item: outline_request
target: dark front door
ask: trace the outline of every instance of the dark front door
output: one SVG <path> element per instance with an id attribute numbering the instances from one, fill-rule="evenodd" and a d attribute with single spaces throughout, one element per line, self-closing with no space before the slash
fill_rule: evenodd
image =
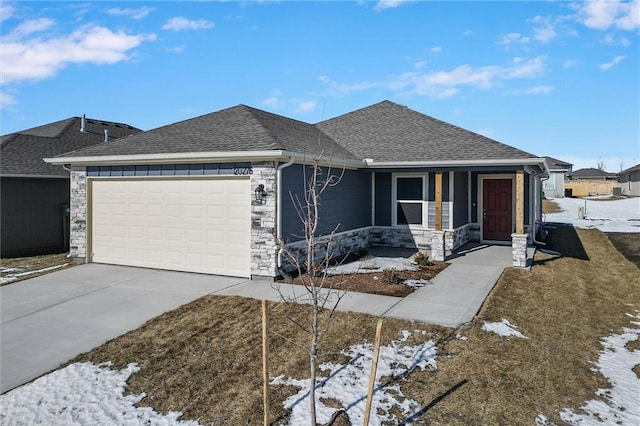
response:
<path id="1" fill-rule="evenodd" d="M 512 179 L 483 179 L 483 240 L 511 241 L 512 225 Z"/>

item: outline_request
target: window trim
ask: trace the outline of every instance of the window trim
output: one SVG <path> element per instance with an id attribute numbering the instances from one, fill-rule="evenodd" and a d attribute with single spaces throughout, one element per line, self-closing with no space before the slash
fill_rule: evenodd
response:
<path id="1" fill-rule="evenodd" d="M 429 172 L 398 172 L 396 173 L 392 173 L 391 222 L 391 226 L 395 227 L 423 229 L 428 229 L 428 200 L 427 202 L 429 178 L 428 178 Z M 397 200 L 397 184 L 399 178 L 422 178 L 422 200 Z M 397 224 L 397 210 L 399 202 L 421 204 L 422 206 L 422 219 L 421 224 Z"/>

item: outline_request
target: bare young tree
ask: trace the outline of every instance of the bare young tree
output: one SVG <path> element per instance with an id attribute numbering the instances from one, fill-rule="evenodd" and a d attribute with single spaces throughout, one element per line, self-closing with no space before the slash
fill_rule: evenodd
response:
<path id="1" fill-rule="evenodd" d="M 605 171 L 606 166 L 605 161 L 601 158 L 599 158 L 597 162 L 596 168 L 601 171 Z"/>
<path id="2" fill-rule="evenodd" d="M 321 157 L 313 160 L 307 165 L 303 165 L 304 194 L 290 194 L 291 200 L 303 227 L 304 248 L 298 252 L 288 248 L 283 241 L 279 241 L 280 249 L 292 267 L 296 269 L 306 296 L 303 300 L 286 296 L 280 291 L 281 298 L 288 303 L 302 303 L 311 305 L 311 315 L 288 318 L 308 335 L 309 341 L 305 348 L 308 352 L 309 358 L 310 386 L 310 416 L 312 425 L 316 426 L 316 400 L 318 347 L 333 318 L 339 303 L 346 292 L 334 289 L 327 281 L 327 269 L 332 261 L 335 242 L 335 234 L 339 225 L 335 226 L 328 234 L 320 235 L 320 209 L 322 196 L 341 181 L 344 174 L 344 167 L 339 171 L 331 167 L 330 162 L 323 166 Z"/>

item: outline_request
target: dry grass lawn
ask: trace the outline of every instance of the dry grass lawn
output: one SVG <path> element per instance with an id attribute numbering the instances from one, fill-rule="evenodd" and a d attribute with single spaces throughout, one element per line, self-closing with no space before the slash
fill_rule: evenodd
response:
<path id="1" fill-rule="evenodd" d="M 560 207 L 555 201 L 547 199 L 543 199 L 542 205 L 542 209 L 545 214 L 556 213 L 558 213 L 562 211 Z"/>
<path id="2" fill-rule="evenodd" d="M 603 376 L 591 370 L 601 348 L 600 339 L 631 324 L 625 313 L 640 310 L 640 279 L 637 268 L 618 253 L 606 237 L 597 230 L 574 230 L 569 226 L 552 229 L 550 247 L 563 253 L 562 257 L 538 253 L 531 272 L 511 269 L 505 271 L 474 323 L 456 330 L 385 318 L 384 344 L 399 337 L 401 329 L 423 329 L 439 344 L 438 369 L 434 372 L 415 371 L 400 383 L 404 393 L 422 404 L 423 408 L 415 417 L 417 424 L 450 425 L 499 425 L 532 424 L 535 416 L 542 413 L 559 424 L 558 412 L 565 407 L 578 408 L 586 400 L 595 398 L 595 390 L 608 385 Z M 141 328 L 111 341 L 73 361 L 90 360 L 96 362 L 113 361 L 118 368 L 132 362 L 140 363 L 142 369 L 130 379 L 129 392 L 148 394 L 141 404 L 163 411 L 176 409 L 184 413 L 184 419 L 197 419 L 203 424 L 239 425 L 261 423 L 260 302 L 236 297 L 205 297 L 150 321 Z M 272 376 L 283 374 L 299 378 L 308 378 L 306 353 L 292 342 L 304 344 L 305 336 L 286 319 L 303 313 L 308 307 L 291 307 L 270 302 L 272 333 L 270 360 Z M 339 313 L 324 341 L 320 361 L 341 360 L 335 352 L 352 344 L 373 340 L 376 317 L 353 313 Z M 504 317 L 517 326 L 529 339 L 507 338 L 481 331 L 483 321 L 499 321 Z M 273 387 L 271 415 L 275 423 L 285 421 L 287 414 L 281 402 L 296 391 L 292 388 Z M 466 336 L 467 340 L 456 339 L 456 333 Z"/>
<path id="3" fill-rule="evenodd" d="M 66 267 L 74 266 L 67 257 L 67 253 L 61 253 L 59 254 L 54 254 L 37 256 L 14 258 L 4 258 L 0 259 L 0 276 L 5 277 L 11 274 L 28 272 L 29 271 L 34 271 L 59 265 L 68 264 Z M 4 284 L 4 285 L 13 283 L 21 280 L 35 277 L 47 273 L 46 272 L 25 275 L 17 280 Z"/>

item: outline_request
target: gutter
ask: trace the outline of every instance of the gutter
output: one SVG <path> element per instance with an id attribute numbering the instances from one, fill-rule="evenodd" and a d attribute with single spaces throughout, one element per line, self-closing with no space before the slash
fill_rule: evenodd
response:
<path id="1" fill-rule="evenodd" d="M 404 168 L 427 167 L 451 167 L 474 166 L 480 166 L 503 165 L 507 166 L 524 165 L 540 165 L 542 169 L 545 169 L 544 165 L 544 158 L 536 158 L 512 159 L 504 159 L 460 160 L 438 161 L 412 161 L 400 162 L 396 161 L 386 162 L 378 162 L 370 159 L 365 160 L 367 166 L 371 168 Z"/>
<path id="2" fill-rule="evenodd" d="M 312 155 L 282 150 L 268 150 L 264 151 L 195 152 L 183 153 L 142 154 L 122 155 L 63 157 L 43 158 L 46 163 L 57 165 L 74 165 L 79 166 L 102 165 L 119 165 L 183 163 L 210 161 L 228 162 L 234 160 L 243 161 L 274 161 L 295 159 L 303 163 L 310 161 L 318 161 L 322 164 L 338 164 L 350 168 L 361 168 L 365 166 L 364 162 L 360 160 L 334 158 L 330 160 L 321 154 Z"/>
<path id="3" fill-rule="evenodd" d="M 279 272 L 282 267 L 282 251 L 280 247 L 282 243 L 282 202 L 283 204 L 282 195 L 282 170 L 294 164 L 295 158 L 291 155 L 288 162 L 281 164 L 277 167 L 276 178 L 276 194 L 277 208 L 276 206 L 277 224 L 276 235 L 278 247 L 277 258 L 277 268 Z"/>

